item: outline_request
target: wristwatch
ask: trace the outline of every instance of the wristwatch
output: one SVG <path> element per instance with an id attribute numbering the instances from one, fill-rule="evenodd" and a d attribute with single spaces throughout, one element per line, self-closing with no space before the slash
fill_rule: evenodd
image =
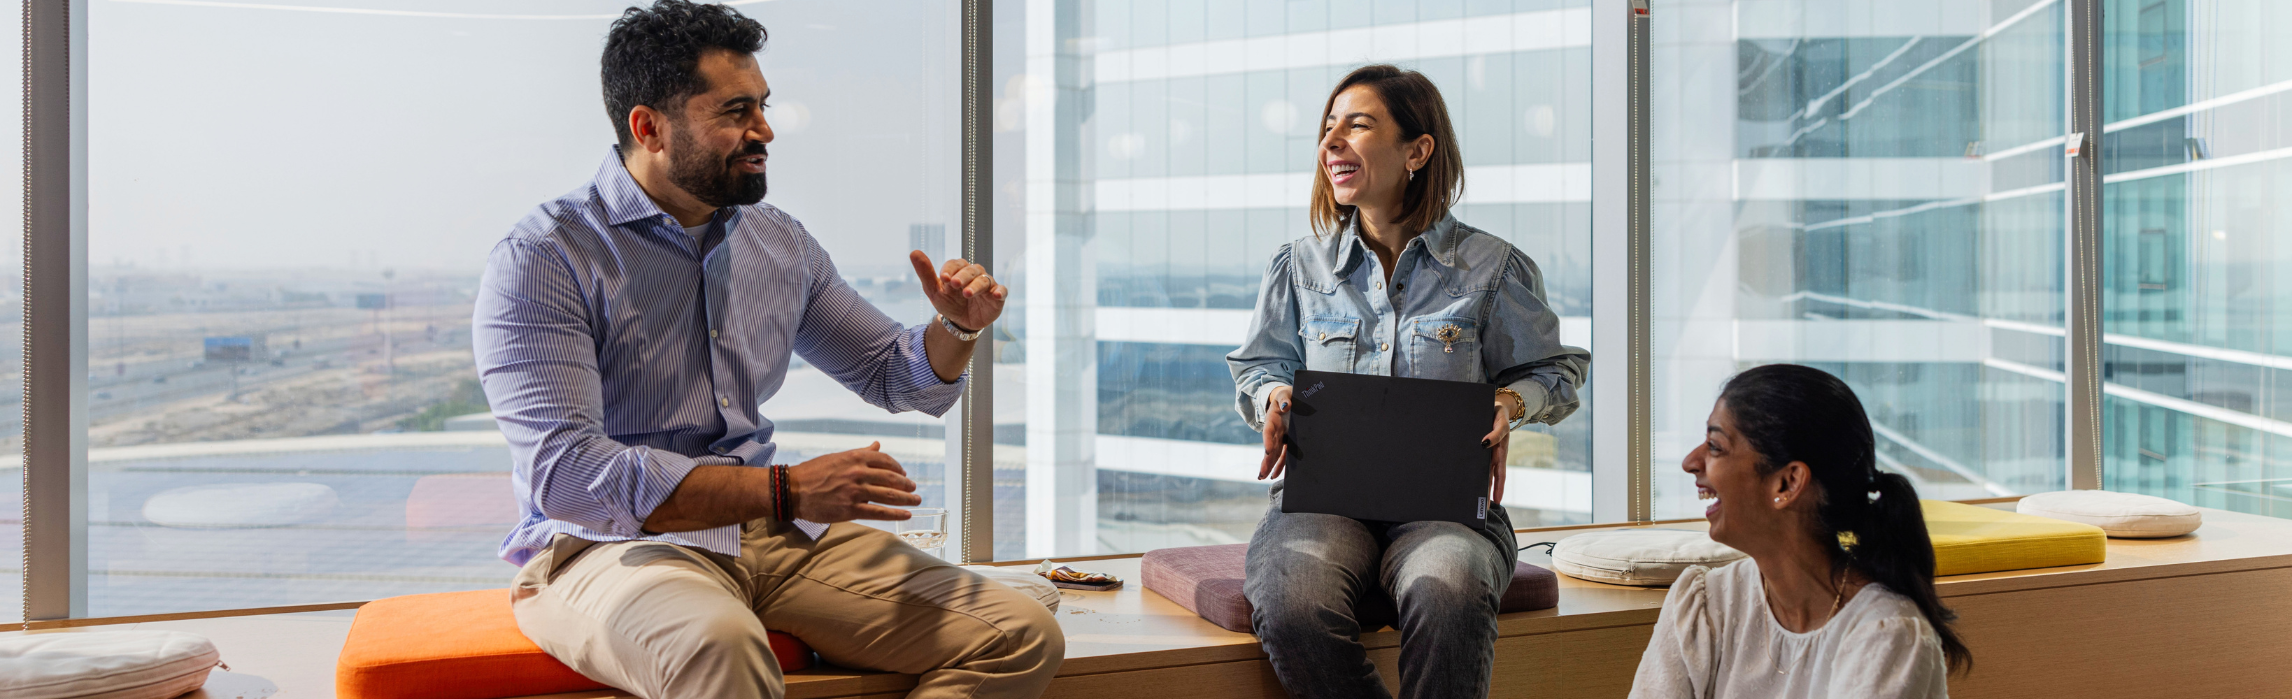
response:
<path id="1" fill-rule="evenodd" d="M 974 341 L 982 334 L 983 330 L 969 330 L 962 328 L 941 314 L 934 316 L 937 322 L 958 340 L 966 342 Z"/>

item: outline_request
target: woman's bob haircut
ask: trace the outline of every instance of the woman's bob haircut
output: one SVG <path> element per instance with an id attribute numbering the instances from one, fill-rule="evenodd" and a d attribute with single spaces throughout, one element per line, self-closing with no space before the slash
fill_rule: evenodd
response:
<path id="1" fill-rule="evenodd" d="M 1431 156 L 1407 183 L 1395 222 L 1411 234 L 1426 231 L 1445 217 L 1461 196 L 1464 184 L 1464 168 L 1446 105 L 1436 86 L 1421 73 L 1385 64 L 1363 66 L 1346 75 L 1331 91 L 1321 113 L 1321 132 L 1325 137 L 1330 110 L 1337 96 L 1353 86 L 1366 86 L 1375 91 L 1383 101 L 1399 133 L 1399 141 L 1406 143 L 1429 133 L 1435 142 Z M 1324 155 L 1318 145 L 1314 149 L 1314 181 L 1309 208 L 1311 224 L 1316 236 L 1337 233 L 1356 224 L 1357 207 L 1338 204 L 1326 168 L 1320 163 Z"/>

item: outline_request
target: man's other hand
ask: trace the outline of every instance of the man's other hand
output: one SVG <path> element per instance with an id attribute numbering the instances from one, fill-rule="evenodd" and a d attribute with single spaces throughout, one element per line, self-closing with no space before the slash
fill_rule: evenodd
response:
<path id="1" fill-rule="evenodd" d="M 950 259 L 935 272 L 930 256 L 921 251 L 911 251 L 910 259 L 927 298 L 938 312 L 959 327 L 972 330 L 982 330 L 999 318 L 1008 295 L 1008 289 L 992 278 L 984 267 L 961 259 Z"/>
<path id="2" fill-rule="evenodd" d="M 886 505 L 905 507 L 920 505 L 923 500 L 914 493 L 916 486 L 896 460 L 880 451 L 880 441 L 865 448 L 835 453 L 804 462 L 788 469 L 789 487 L 795 517 L 813 522 L 830 523 L 861 519 L 884 520 L 904 520 L 911 518 L 911 512 Z"/>

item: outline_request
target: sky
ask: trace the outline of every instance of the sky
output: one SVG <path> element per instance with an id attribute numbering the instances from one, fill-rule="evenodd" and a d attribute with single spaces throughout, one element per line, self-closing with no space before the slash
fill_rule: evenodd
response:
<path id="1" fill-rule="evenodd" d="M 629 3 L 609 0 L 90 0 L 90 261 L 92 266 L 131 265 L 141 269 L 393 268 L 475 272 L 488 251 L 528 210 L 588 182 L 614 139 L 600 98 L 597 61 L 609 18 Z M 798 216 L 849 276 L 903 274 L 909 223 L 955 224 L 959 203 L 958 4 L 933 0 L 750 0 L 737 8 L 764 23 L 771 36 L 760 61 L 774 94 L 771 191 L 766 200 Z"/>

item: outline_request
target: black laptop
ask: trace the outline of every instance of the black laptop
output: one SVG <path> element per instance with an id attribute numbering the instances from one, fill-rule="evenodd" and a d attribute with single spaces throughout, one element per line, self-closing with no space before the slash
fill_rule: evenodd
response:
<path id="1" fill-rule="evenodd" d="M 1478 529 L 1487 517 L 1491 450 L 1479 445 L 1493 425 L 1495 387 L 1489 384 L 1310 371 L 1296 374 L 1288 432 L 1290 450 L 1282 512 L 1322 513 L 1383 522 L 1452 521 Z"/>

